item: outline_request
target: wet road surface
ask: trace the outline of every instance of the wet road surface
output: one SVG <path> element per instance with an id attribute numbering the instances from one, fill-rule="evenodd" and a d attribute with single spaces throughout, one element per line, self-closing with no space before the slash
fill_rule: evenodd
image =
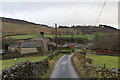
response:
<path id="1" fill-rule="evenodd" d="M 58 61 L 56 64 L 54 69 L 50 77 L 51 79 L 49 80 L 53 80 L 54 77 L 54 80 L 58 80 L 59 77 L 59 80 L 80 80 L 80 78 L 74 68 L 71 61 L 71 56 L 73 55 L 63 55 Z M 63 79 L 60 79 L 61 78 Z"/>

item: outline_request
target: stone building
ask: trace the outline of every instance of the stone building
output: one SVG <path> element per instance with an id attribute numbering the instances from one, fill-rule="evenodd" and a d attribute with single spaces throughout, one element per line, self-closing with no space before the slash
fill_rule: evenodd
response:
<path id="1" fill-rule="evenodd" d="M 45 37 L 44 38 L 44 34 L 42 31 L 39 36 L 36 36 L 29 40 L 23 41 L 20 46 L 20 53 L 23 54 L 36 52 L 41 51 L 48 51 L 48 47 L 49 39 Z"/>
<path id="2" fill-rule="evenodd" d="M 9 51 L 14 52 L 18 52 L 19 50 L 19 45 L 17 44 L 13 44 L 9 46 L 8 49 Z"/>
<path id="3" fill-rule="evenodd" d="M 40 48 L 43 48 L 43 44 L 42 41 L 38 40 L 39 41 L 34 40 L 31 40 L 27 41 L 23 41 L 25 42 L 21 43 L 20 48 L 19 50 L 21 54 L 31 53 L 41 51 L 43 50 Z M 39 51 L 38 49 L 39 47 Z"/>
<path id="4" fill-rule="evenodd" d="M 33 37 L 32 39 L 21 41 L 21 44 L 19 45 L 9 46 L 9 50 L 13 52 L 16 52 L 17 51 L 21 53 L 22 54 L 32 53 L 41 51 L 45 51 L 45 52 L 49 50 L 53 50 L 55 47 L 55 43 L 54 42 L 50 42 L 50 40 L 48 38 L 44 37 L 44 32 L 41 32 L 40 35 Z"/>

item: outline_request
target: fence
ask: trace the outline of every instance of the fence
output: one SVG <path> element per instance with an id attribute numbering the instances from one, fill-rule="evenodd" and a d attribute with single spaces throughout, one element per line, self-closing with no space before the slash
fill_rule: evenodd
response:
<path id="1" fill-rule="evenodd" d="M 99 54 L 103 55 L 107 55 L 118 56 L 120 55 L 120 52 L 116 52 L 105 50 L 95 50 L 96 54 L 101 55 Z"/>
<path id="2" fill-rule="evenodd" d="M 46 59 L 34 62 L 26 61 L 18 62 L 13 65 L 13 66 L 6 68 L 3 70 L 2 71 L 2 80 L 19 80 L 17 79 L 24 80 L 28 80 L 26 79 L 30 78 L 30 80 L 35 80 L 39 78 L 40 78 L 40 76 L 44 74 L 49 67 L 49 63 L 48 60 L 51 59 L 52 59 L 56 56 L 62 53 L 59 51 L 57 51 L 49 55 Z"/>

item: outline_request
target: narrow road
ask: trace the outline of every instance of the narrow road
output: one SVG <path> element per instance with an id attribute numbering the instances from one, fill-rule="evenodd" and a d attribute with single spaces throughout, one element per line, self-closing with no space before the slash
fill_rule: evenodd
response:
<path id="1" fill-rule="evenodd" d="M 73 66 L 71 60 L 71 55 L 63 55 L 58 61 L 50 77 L 51 79 L 52 80 L 54 78 L 69 78 L 71 80 L 71 78 L 76 80 L 77 78 L 77 80 L 81 80 L 80 79 Z M 75 78 L 76 78 L 76 79 L 75 79 Z"/>

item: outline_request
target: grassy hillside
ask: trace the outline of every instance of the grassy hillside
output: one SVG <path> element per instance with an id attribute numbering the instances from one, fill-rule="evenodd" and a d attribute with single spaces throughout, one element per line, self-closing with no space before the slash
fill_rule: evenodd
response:
<path id="1" fill-rule="evenodd" d="M 38 33 L 43 31 L 48 34 L 51 32 L 52 28 L 48 28 L 48 27 L 36 25 L 30 24 L 23 24 L 8 22 L 3 22 L 2 25 L 2 31 L 5 32 L 18 33 Z"/>
<path id="2" fill-rule="evenodd" d="M 54 34 L 55 32 L 54 33 L 54 28 L 52 27 L 46 26 L 48 25 L 37 24 L 30 22 L 29 22 L 22 20 L 7 18 L 2 18 L 2 29 L 3 35 L 9 35 L 20 34 L 33 33 L 31 34 L 35 33 L 34 34 L 41 32 L 45 32 L 47 34 Z M 75 34 L 77 32 L 81 33 L 79 32 L 81 31 L 76 29 L 66 28 L 62 29 L 58 28 L 58 34 L 62 34 L 60 35 L 67 34 Z"/>
<path id="3" fill-rule="evenodd" d="M 2 17 L 2 29 L 3 35 L 7 35 L 20 34 L 27 34 L 25 33 L 34 34 L 38 34 L 40 32 L 45 32 L 47 34 L 55 34 L 55 30 L 54 32 L 55 29 L 52 27 L 50 27 L 46 25 L 41 24 L 37 24 L 30 22 L 22 20 L 17 19 L 5 18 Z M 67 28 L 60 28 L 58 25 L 58 32 L 57 30 L 58 35 L 74 35 L 89 34 L 96 35 L 96 33 L 99 34 L 106 34 L 106 32 L 108 33 L 112 33 L 117 31 L 117 30 L 110 27 L 111 28 L 107 27 L 109 28 L 103 27 L 98 26 L 100 27 L 83 26 L 81 27 L 82 26 L 70 27 L 70 26 Z M 0 18 L 1 20 L 1 16 Z M 1 31 L 1 27 L 0 29 Z"/>

